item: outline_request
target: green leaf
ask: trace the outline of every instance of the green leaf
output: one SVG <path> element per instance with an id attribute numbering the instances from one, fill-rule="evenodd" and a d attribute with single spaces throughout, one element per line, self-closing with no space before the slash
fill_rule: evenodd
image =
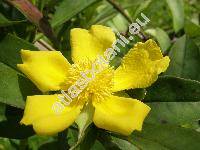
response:
<path id="1" fill-rule="evenodd" d="M 16 107 L 7 106 L 5 115 L 7 119 L 8 120 L 2 121 L 0 123 L 0 137 L 3 137 L 15 139 L 23 139 L 33 135 L 35 133 L 32 128 L 33 127 L 29 126 L 22 125 L 19 123 L 21 118 L 22 118 L 23 112 L 23 110 L 15 108 Z"/>
<path id="2" fill-rule="evenodd" d="M 40 93 L 38 89 L 26 78 L 24 77 L 15 70 L 1 63 L 0 64 L 0 83 L 1 87 L 0 94 L 0 102 L 16 107 L 20 108 L 24 108 L 25 102 L 26 97 L 32 95 L 38 94 Z"/>
<path id="3" fill-rule="evenodd" d="M 149 34 L 155 38 L 156 38 L 159 43 L 159 44 L 161 47 L 162 52 L 165 53 L 171 45 L 171 43 L 170 39 L 168 35 L 165 31 L 160 28 L 155 28 L 157 29 L 147 29 L 145 32 Z"/>
<path id="4" fill-rule="evenodd" d="M 98 139 L 100 143 L 104 146 L 105 150 L 120 150 L 120 149 L 117 144 L 112 141 L 112 138 L 110 134 L 106 132 L 104 131 L 106 130 L 99 130 L 98 135 Z"/>
<path id="5" fill-rule="evenodd" d="M 76 148 L 83 140 L 85 136 L 85 132 L 87 128 L 89 129 L 88 127 L 92 122 L 94 112 L 94 108 L 91 101 L 88 101 L 90 102 L 86 104 L 83 109 L 80 115 L 79 116 L 76 120 L 77 121 L 75 121 L 78 126 L 79 130 L 78 139 L 77 143 L 72 147 L 70 148 L 71 150 Z"/>
<path id="6" fill-rule="evenodd" d="M 148 103 L 148 104 L 151 108 L 151 109 L 150 113 L 145 121 L 145 122 L 149 123 L 158 124 L 171 124 L 188 128 L 197 129 L 200 127 L 198 122 L 200 118 L 200 102 L 157 102 L 155 103 Z"/>
<path id="7" fill-rule="evenodd" d="M 95 143 L 97 137 L 97 133 L 98 131 L 94 124 L 92 124 L 86 135 L 84 139 L 80 145 L 80 150 L 88 150 L 92 148 Z"/>
<path id="8" fill-rule="evenodd" d="M 40 150 L 40 147 L 43 147 L 43 144 L 49 143 L 55 141 L 53 137 L 47 136 L 43 136 L 36 135 L 29 137 L 28 140 L 29 149 L 34 150 L 38 150 L 39 149 Z"/>
<path id="9" fill-rule="evenodd" d="M 182 149 L 190 150 L 194 150 L 199 149 L 200 133 L 197 132 L 191 129 L 188 129 L 171 125 L 166 125 L 168 124 L 163 125 L 153 124 L 144 124 L 142 132 L 134 132 L 132 135 L 132 143 L 133 143 L 138 147 L 141 149 L 156 150 L 184 150 Z"/>
<path id="10" fill-rule="evenodd" d="M 12 25 L 12 22 L 10 21 L 6 18 L 0 13 L 0 27 Z"/>
<path id="11" fill-rule="evenodd" d="M 8 65 L 9 66 L 17 70 L 17 66 L 16 65 L 22 62 L 21 60 L 20 51 L 21 49 L 32 50 L 37 50 L 37 48 L 33 45 L 27 42 L 26 41 L 19 38 L 10 34 L 8 34 L 4 39 L 0 41 L 0 62 L 1 62 Z"/>
<path id="12" fill-rule="evenodd" d="M 165 76 L 163 76 L 159 78 L 153 85 L 146 89 L 147 90 L 147 94 L 144 100 L 146 102 L 191 102 L 200 101 L 200 82 L 192 80 L 179 78 L 175 77 Z"/>
<path id="13" fill-rule="evenodd" d="M 144 89 L 131 89 L 129 90 L 125 90 L 126 93 L 131 97 L 135 99 L 142 100 L 145 98 L 147 91 Z"/>
<path id="14" fill-rule="evenodd" d="M 56 11 L 52 19 L 52 23 L 51 21 L 53 27 L 58 26 L 62 24 L 70 19 L 77 14 L 90 5 L 97 1 L 98 0 L 73 0 L 73 2 L 70 0 L 66 0 L 62 1 L 56 9 Z"/>
<path id="15" fill-rule="evenodd" d="M 19 23 L 24 22 L 24 20 L 20 21 L 11 21 L 7 19 L 7 18 L 3 16 L 4 15 L 0 13 L 0 27 L 3 27 L 13 25 Z"/>
<path id="16" fill-rule="evenodd" d="M 175 42 L 170 51 L 169 56 L 171 61 L 168 69 L 166 73 L 165 74 L 174 76 L 179 77 L 186 78 L 194 80 L 199 80 L 200 82 L 200 73 L 199 75 L 200 69 L 200 53 L 199 49 L 195 43 L 189 38 L 185 35 L 184 35 Z"/>
<path id="17" fill-rule="evenodd" d="M 184 27 L 186 34 L 190 37 L 191 37 L 198 47 L 200 47 L 200 26 L 188 20 L 186 20 L 185 27 Z"/>
<path id="18" fill-rule="evenodd" d="M 68 143 L 67 142 L 67 135 L 68 129 L 65 129 L 65 130 L 59 133 L 58 134 L 58 143 L 59 149 L 69 149 L 70 147 Z"/>
<path id="19" fill-rule="evenodd" d="M 173 25 L 175 32 L 177 32 L 184 27 L 184 4 L 183 0 L 166 0 L 167 3 L 171 11 L 173 19 Z"/>
<path id="20" fill-rule="evenodd" d="M 37 150 L 55 150 L 55 149 L 59 149 L 62 150 L 62 149 L 59 148 L 58 142 L 54 141 L 52 142 L 45 143 L 38 148 Z M 63 150 L 65 150 L 63 149 Z"/>
<path id="21" fill-rule="evenodd" d="M 112 142 L 116 144 L 121 150 L 140 150 L 130 142 L 126 140 L 116 137 L 112 136 L 111 139 L 112 137 Z"/>
<path id="22" fill-rule="evenodd" d="M 97 140 L 96 140 L 92 148 L 90 149 L 93 150 L 105 150 L 105 149 L 101 143 Z"/>
<path id="23" fill-rule="evenodd" d="M 135 20 L 139 14 L 143 11 L 148 8 L 152 1 L 153 0 L 146 0 L 144 1 L 140 1 L 140 4 L 138 4 L 137 9 L 135 11 L 133 18 Z M 134 1 L 134 3 L 135 3 L 135 2 Z"/>
<path id="24" fill-rule="evenodd" d="M 5 111 L 6 105 L 2 103 L 0 103 L 0 121 L 7 119 L 5 117 Z"/>
<path id="25" fill-rule="evenodd" d="M 78 140 L 78 129 L 74 127 L 74 123 L 72 126 L 72 128 L 68 128 L 68 132 L 67 137 L 68 141 L 67 141 L 70 146 L 71 147 L 75 145 Z"/>
<path id="26" fill-rule="evenodd" d="M 15 149 L 12 145 L 10 139 L 6 138 L 0 138 L 0 149 L 3 150 L 11 150 Z"/>
<path id="27" fill-rule="evenodd" d="M 191 37 L 195 37 L 200 36 L 200 26 L 196 24 L 195 24 L 189 20 L 186 20 L 184 28 L 187 35 L 189 35 Z"/>

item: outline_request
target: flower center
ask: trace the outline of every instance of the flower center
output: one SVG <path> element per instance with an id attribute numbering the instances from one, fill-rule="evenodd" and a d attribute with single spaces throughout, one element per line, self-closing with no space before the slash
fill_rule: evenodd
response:
<path id="1" fill-rule="evenodd" d="M 111 66 L 110 68 L 108 65 L 103 64 L 95 64 L 90 61 L 85 61 L 87 62 L 80 62 L 72 65 L 69 72 L 69 77 L 67 78 L 67 82 L 65 82 L 64 87 L 63 89 L 67 91 L 69 95 L 73 98 L 77 98 L 78 101 L 88 101 L 86 100 L 91 99 L 97 102 L 101 102 L 106 97 L 111 95 L 113 84 L 113 77 L 114 71 Z"/>

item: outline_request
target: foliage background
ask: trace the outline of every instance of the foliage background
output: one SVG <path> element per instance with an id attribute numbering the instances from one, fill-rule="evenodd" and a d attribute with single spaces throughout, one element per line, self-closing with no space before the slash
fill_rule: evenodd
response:
<path id="1" fill-rule="evenodd" d="M 117 0 L 29 0 L 36 8 L 32 7 L 31 11 L 25 9 L 16 3 L 25 0 L 0 0 L 0 150 L 30 149 L 33 150 L 67 149 L 77 143 L 76 149 L 86 150 L 90 149 L 95 150 L 131 150 L 135 149 L 150 150 L 197 150 L 200 146 L 200 44 L 200 1 L 196 0 Z M 125 91 L 130 97 L 142 99 L 151 106 L 152 110 L 145 121 L 143 131 L 141 132 L 135 132 L 129 137 L 124 137 L 98 129 L 92 124 L 82 133 L 78 140 L 78 130 L 75 124 L 65 131 L 54 136 L 49 137 L 39 136 L 35 134 L 31 127 L 27 127 L 23 126 L 18 123 L 22 116 L 25 103 L 26 96 L 42 93 L 22 74 L 17 70 L 16 65 L 21 62 L 19 50 L 22 49 L 38 50 L 38 47 L 49 50 L 60 50 L 66 58 L 70 60 L 69 30 L 75 27 L 88 28 L 94 24 L 101 24 L 112 27 L 116 31 L 126 34 L 129 24 L 139 17 L 142 11 L 151 21 L 143 30 L 144 35 L 143 39 L 137 38 L 137 41 L 145 40 L 145 38 L 153 38 L 158 42 L 162 49 L 164 55 L 169 55 L 171 60 L 170 66 L 166 73 L 162 74 L 157 81 L 150 88 Z M 112 63 L 115 67 L 119 65 L 122 57 L 126 54 L 128 50 L 134 43 L 131 43 L 128 47 L 123 50 Z"/>

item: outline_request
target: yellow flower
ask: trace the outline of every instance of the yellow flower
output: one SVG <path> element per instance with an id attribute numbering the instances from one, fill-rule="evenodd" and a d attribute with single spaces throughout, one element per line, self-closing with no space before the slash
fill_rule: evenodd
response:
<path id="1" fill-rule="evenodd" d="M 72 102 L 69 106 L 65 107 L 62 113 L 58 115 L 53 111 L 52 106 L 58 99 L 58 94 L 50 95 L 42 95 L 28 96 L 27 99 L 23 118 L 22 118 L 21 123 L 28 125 L 32 125 L 37 134 L 46 135 L 54 134 L 68 128 L 75 120 L 79 115 L 84 105 L 91 101 L 94 107 L 93 122 L 98 127 L 125 135 L 129 135 L 134 130 L 141 130 L 143 122 L 150 110 L 150 107 L 140 101 L 135 99 L 116 96 L 115 92 L 121 91 L 126 89 L 141 88 L 146 88 L 156 81 L 160 73 L 166 70 L 169 64 L 169 58 L 162 56 L 160 48 L 157 45 L 153 40 L 149 40 L 144 43 L 139 42 L 129 51 L 123 59 L 121 65 L 115 70 L 109 66 L 104 70 L 96 75 L 95 77 Z M 49 91 L 66 90 L 78 80 L 81 72 L 90 68 L 93 62 L 97 57 L 98 54 L 103 54 L 104 51 L 111 46 L 116 39 L 115 35 L 110 28 L 99 25 L 93 25 L 90 30 L 88 30 L 77 28 L 71 30 L 72 59 L 74 63 L 72 66 L 59 51 L 36 51 L 22 50 L 21 53 L 23 64 L 18 64 L 18 68 L 43 92 Z"/>

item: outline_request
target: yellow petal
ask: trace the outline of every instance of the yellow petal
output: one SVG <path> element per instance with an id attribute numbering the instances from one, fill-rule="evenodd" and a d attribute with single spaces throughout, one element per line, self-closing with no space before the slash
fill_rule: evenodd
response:
<path id="1" fill-rule="evenodd" d="M 107 48 L 111 47 L 112 43 L 116 40 L 115 35 L 111 28 L 100 25 L 93 25 L 90 30 L 87 30 L 79 28 L 75 28 L 71 30 L 70 35 L 71 44 L 72 50 L 72 60 L 75 62 L 88 60 L 94 60 L 97 58 L 98 54 L 101 55 Z"/>
<path id="2" fill-rule="evenodd" d="M 140 101 L 135 99 L 122 97 L 114 96 L 112 96 L 101 103 L 97 104 L 99 103 L 94 104 L 95 106 L 95 111 L 93 119 L 94 122 L 97 127 L 105 129 L 111 131 L 119 133 L 125 135 L 129 135 L 134 130 L 139 130 L 139 132 L 142 128 L 142 125 L 145 118 L 149 112 L 151 108 Z"/>
<path id="3" fill-rule="evenodd" d="M 123 59 L 121 66 L 117 68 L 114 74 L 114 86 L 113 91 L 118 91 L 126 89 L 137 88 L 145 88 L 149 86 L 157 80 L 159 74 L 165 71 L 169 65 L 170 60 L 169 57 L 163 57 L 160 49 L 157 45 L 153 40 L 149 40 L 144 43 L 139 42 L 131 49 Z"/>
<path id="4" fill-rule="evenodd" d="M 21 50 L 21 55 L 23 62 L 23 64 L 19 64 L 17 65 L 20 70 L 43 92 L 55 90 L 59 90 L 60 88 L 60 84 L 64 82 L 68 73 L 68 69 L 70 66 L 69 62 L 65 58 L 59 51 L 37 51 Z"/>
<path id="5" fill-rule="evenodd" d="M 27 125 L 33 125 L 33 127 L 37 134 L 44 135 L 51 135 L 59 132 L 62 131 L 71 125 L 75 120 L 79 114 L 82 106 L 77 104 L 70 104 L 70 106 L 64 106 L 62 111 L 60 108 L 60 114 L 56 113 L 55 109 L 56 108 L 52 106 L 55 106 L 56 102 L 59 102 L 57 93 L 54 95 L 44 95 L 28 96 L 27 99 L 23 119 L 22 117 L 21 123 Z"/>

